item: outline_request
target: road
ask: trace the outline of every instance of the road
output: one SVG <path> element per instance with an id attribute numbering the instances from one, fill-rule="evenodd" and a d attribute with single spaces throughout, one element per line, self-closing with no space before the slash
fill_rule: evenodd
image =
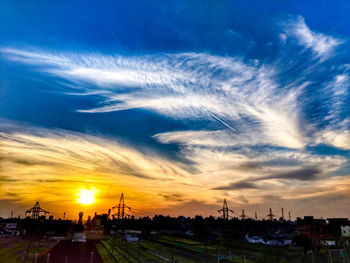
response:
<path id="1" fill-rule="evenodd" d="M 56 244 L 50 251 L 50 256 L 49 263 L 103 263 L 103 262 L 95 246 L 98 241 L 92 240 L 88 240 L 85 242 L 73 242 L 70 240 L 63 240 Z"/>

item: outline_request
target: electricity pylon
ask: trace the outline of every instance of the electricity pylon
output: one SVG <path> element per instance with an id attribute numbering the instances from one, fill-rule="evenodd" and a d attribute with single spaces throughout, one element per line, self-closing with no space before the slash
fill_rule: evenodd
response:
<path id="1" fill-rule="evenodd" d="M 224 220 L 228 220 L 229 216 L 229 212 L 234 213 L 234 211 L 230 209 L 229 209 L 227 204 L 226 199 L 224 199 L 223 206 L 222 208 L 217 211 L 221 214 L 221 212 Z"/>
<path id="2" fill-rule="evenodd" d="M 276 215 L 275 216 L 272 212 L 272 210 L 270 207 L 269 214 L 267 216 L 272 222 L 273 219 Z"/>
<path id="3" fill-rule="evenodd" d="M 122 192 L 119 203 L 117 207 L 113 207 L 113 209 L 117 208 L 118 209 L 117 214 L 117 219 L 124 219 L 126 214 L 127 215 L 129 214 L 125 213 L 125 208 L 129 209 L 130 210 L 131 208 L 129 206 L 125 205 L 124 198 L 124 196 Z"/>
<path id="4" fill-rule="evenodd" d="M 244 220 L 248 217 L 245 213 L 244 209 L 242 209 L 242 214 L 240 216 L 241 219 Z"/>
<path id="5" fill-rule="evenodd" d="M 25 215 L 30 214 L 30 217 L 33 219 L 38 219 L 40 217 L 40 213 L 43 213 L 44 215 L 44 217 L 45 215 L 51 213 L 45 210 L 40 207 L 39 202 L 36 202 L 34 206 L 30 209 L 25 212 Z"/>

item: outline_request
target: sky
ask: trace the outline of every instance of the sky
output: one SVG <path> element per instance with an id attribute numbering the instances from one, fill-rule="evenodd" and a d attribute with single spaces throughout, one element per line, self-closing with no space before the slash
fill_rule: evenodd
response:
<path id="1" fill-rule="evenodd" d="M 224 198 L 237 217 L 242 209 L 252 217 L 257 210 L 259 218 L 266 218 L 269 207 L 279 217 L 281 206 L 294 217 L 306 215 L 321 217 L 350 217 L 350 26 L 350 1 L 234 0 L 149 1 L 133 0 L 16 1 L 2 0 L 0 6 L 0 216 L 7 217 L 14 211 L 14 216 L 21 215 L 37 201 L 57 218 L 66 213 L 68 218 L 77 218 L 79 210 L 87 214 L 103 213 L 118 204 L 120 195 L 124 193 L 126 204 L 132 208 L 128 213 L 137 217 L 156 214 L 217 216 Z M 79 202 L 82 192 L 89 192 L 96 201 L 90 204 Z"/>

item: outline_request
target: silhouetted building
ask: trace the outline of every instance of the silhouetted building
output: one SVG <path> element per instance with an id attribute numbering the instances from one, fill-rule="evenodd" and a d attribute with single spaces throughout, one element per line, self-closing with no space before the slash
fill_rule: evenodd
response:
<path id="1" fill-rule="evenodd" d="M 332 235 L 334 237 L 341 237 L 342 235 L 342 228 L 340 227 L 350 226 L 350 223 L 348 219 L 346 218 L 329 218 L 327 219 L 328 223 L 328 228 L 330 235 Z"/>

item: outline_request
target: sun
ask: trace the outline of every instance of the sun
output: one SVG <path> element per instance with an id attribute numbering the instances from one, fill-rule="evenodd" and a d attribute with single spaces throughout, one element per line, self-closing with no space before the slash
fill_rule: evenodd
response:
<path id="1" fill-rule="evenodd" d="M 78 197 L 77 202 L 82 204 L 85 205 L 89 205 L 95 202 L 95 198 L 96 190 L 94 189 L 79 189 L 77 195 Z"/>

